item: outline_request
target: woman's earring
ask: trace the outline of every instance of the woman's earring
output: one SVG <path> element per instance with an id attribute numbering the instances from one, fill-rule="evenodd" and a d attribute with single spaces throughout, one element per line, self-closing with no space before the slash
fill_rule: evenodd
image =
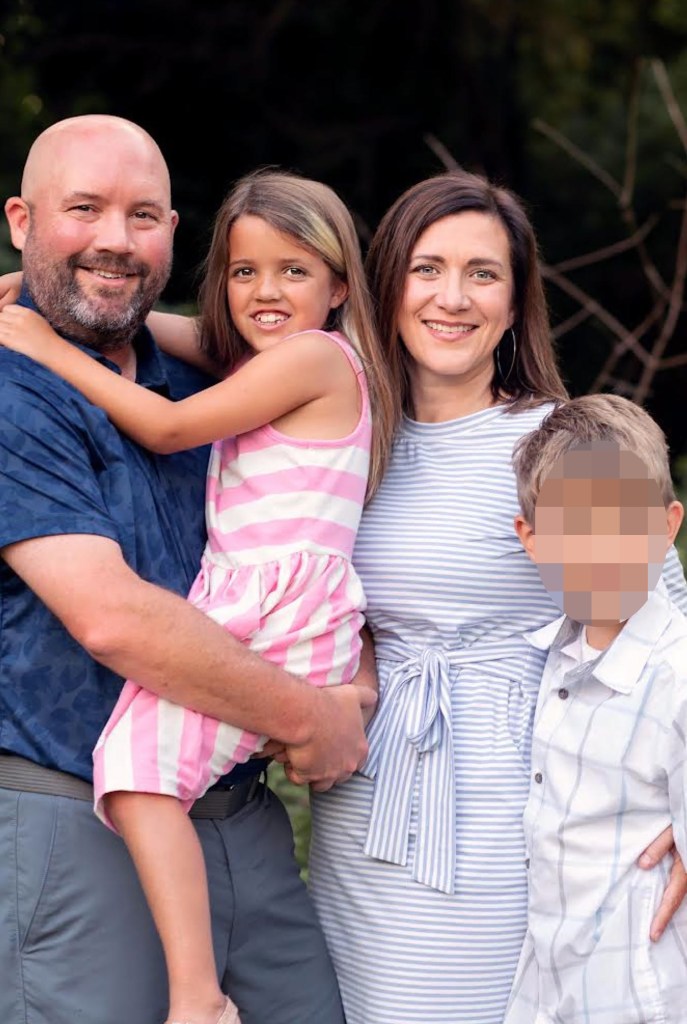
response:
<path id="1" fill-rule="evenodd" d="M 501 364 L 500 355 L 500 351 L 503 341 L 503 337 L 500 341 L 495 351 L 495 359 L 502 385 L 506 384 L 515 366 L 517 350 L 517 344 L 515 332 L 511 326 L 510 331 L 512 342 L 512 355 L 508 371 L 504 374 Z"/>

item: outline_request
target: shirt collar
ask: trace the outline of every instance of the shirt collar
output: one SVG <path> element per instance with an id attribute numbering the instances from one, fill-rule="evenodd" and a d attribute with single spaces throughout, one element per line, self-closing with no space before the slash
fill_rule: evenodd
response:
<path id="1" fill-rule="evenodd" d="M 656 645 L 672 619 L 672 606 L 664 581 L 660 579 L 658 585 L 649 595 L 644 605 L 628 619 L 618 636 L 598 658 L 580 667 L 581 674 L 590 674 L 603 684 L 619 693 L 629 693 L 637 683 Z M 526 633 L 525 637 L 531 645 L 540 650 L 553 650 L 560 651 L 574 640 L 579 634 L 581 626 L 566 615 L 562 616 L 537 630 Z"/>
<path id="2" fill-rule="evenodd" d="M 136 383 L 169 398 L 170 394 L 169 384 L 160 352 L 148 327 L 144 324 L 140 327 L 133 340 L 133 346 L 136 356 Z M 58 332 L 63 337 L 97 361 L 115 372 L 122 374 L 119 366 L 103 354 L 63 332 Z M 23 286 L 16 303 L 40 313 L 28 290 Z"/>

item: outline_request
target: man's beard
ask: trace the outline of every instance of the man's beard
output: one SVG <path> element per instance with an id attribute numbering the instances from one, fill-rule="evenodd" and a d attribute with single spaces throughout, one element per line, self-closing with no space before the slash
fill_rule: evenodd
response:
<path id="1" fill-rule="evenodd" d="M 98 255 L 78 253 L 59 263 L 50 262 L 39 245 L 32 245 L 30 233 L 23 251 L 23 266 L 25 283 L 37 307 L 55 329 L 102 353 L 111 352 L 128 345 L 144 322 L 167 283 L 171 270 L 171 252 L 164 264 L 156 269 L 131 257 L 103 253 Z M 95 289 L 88 295 L 79 286 L 75 274 L 78 267 L 113 273 L 138 274 L 138 287 L 126 300 L 116 299 L 111 288 Z M 99 294 L 103 301 L 98 301 Z"/>

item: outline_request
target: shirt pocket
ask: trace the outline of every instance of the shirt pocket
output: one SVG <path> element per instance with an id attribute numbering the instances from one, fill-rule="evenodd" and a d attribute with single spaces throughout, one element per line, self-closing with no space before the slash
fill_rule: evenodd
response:
<path id="1" fill-rule="evenodd" d="M 569 1009 L 581 1014 L 580 996 L 583 991 L 587 994 L 587 1005 L 594 1020 L 594 1012 L 605 1014 L 604 1018 L 617 1024 L 665 1024 L 668 1020 L 651 954 L 650 925 L 663 883 L 658 871 L 646 872 L 636 869 L 636 874 L 624 895 L 606 917 L 602 910 L 597 940 L 581 959 L 578 983 L 568 989 Z M 574 1013 L 567 1017 L 564 1011 L 560 1018 L 566 1022 L 579 1019 Z"/>

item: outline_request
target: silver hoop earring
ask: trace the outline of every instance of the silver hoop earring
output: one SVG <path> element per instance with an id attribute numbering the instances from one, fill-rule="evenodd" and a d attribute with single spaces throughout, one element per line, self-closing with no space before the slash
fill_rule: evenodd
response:
<path id="1" fill-rule="evenodd" d="M 509 368 L 506 374 L 503 372 L 500 359 L 500 349 L 503 342 L 503 337 L 500 341 L 495 351 L 495 359 L 498 371 L 502 384 L 505 386 L 515 366 L 517 350 L 517 345 L 516 336 L 513 328 L 509 328 L 513 347 L 512 356 Z"/>

